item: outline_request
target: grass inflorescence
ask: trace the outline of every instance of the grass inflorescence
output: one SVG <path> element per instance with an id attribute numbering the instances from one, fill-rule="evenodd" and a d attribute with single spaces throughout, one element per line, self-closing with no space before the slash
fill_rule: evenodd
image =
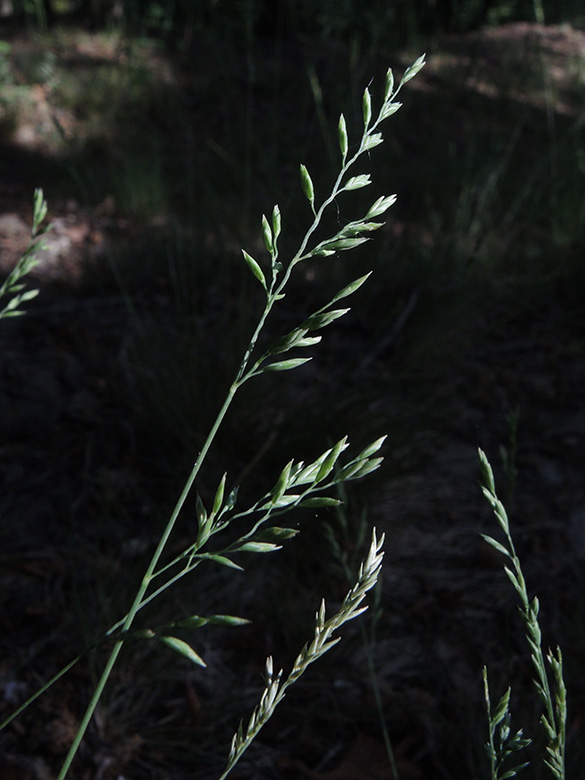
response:
<path id="1" fill-rule="evenodd" d="M 538 618 L 539 612 L 539 602 L 537 597 L 530 599 L 520 560 L 513 542 L 508 516 L 504 506 L 497 496 L 492 468 L 484 452 L 480 450 L 479 454 L 482 473 L 483 492 L 492 507 L 499 526 L 504 535 L 503 543 L 488 535 L 483 535 L 484 539 L 510 562 L 503 568 L 520 600 L 520 612 L 523 619 L 533 670 L 533 682 L 544 711 L 540 717 L 546 741 L 545 763 L 555 780 L 565 780 L 565 752 L 567 717 L 566 687 L 563 676 L 562 654 L 560 648 L 543 652 L 541 630 Z M 510 688 L 504 695 L 492 713 L 490 702 L 487 673 L 484 668 L 484 683 L 489 722 L 489 742 L 487 749 L 490 762 L 491 780 L 498 780 L 513 776 L 528 763 L 522 763 L 501 773 L 502 767 L 509 755 L 527 746 L 531 741 L 523 738 L 522 729 L 512 736 L 510 729 Z"/>
<path id="2" fill-rule="evenodd" d="M 327 258 L 364 244 L 384 224 L 378 220 L 395 202 L 395 195 L 378 197 L 361 218 L 351 221 L 324 238 L 315 237 L 325 214 L 343 193 L 366 188 L 371 184 L 370 174 L 349 175 L 358 160 L 383 142 L 380 125 L 402 106 L 396 99 L 400 90 L 424 65 L 424 55 L 408 68 L 396 86 L 391 68 L 387 72 L 381 106 L 374 112 L 370 90 L 365 88 L 362 98 L 363 128 L 359 142 L 351 146 L 344 114 L 338 121 L 338 142 L 341 161 L 340 170 L 328 195 L 320 201 L 307 166 L 300 164 L 301 186 L 313 217 L 293 257 L 281 257 L 279 241 L 283 225 L 279 206 L 274 206 L 270 218 L 262 216 L 261 231 L 269 268 L 242 249 L 244 262 L 265 293 L 265 303 L 233 381 L 161 535 L 128 612 L 104 636 L 114 643 L 57 778 L 63 780 L 68 774 L 123 647 L 128 640 L 155 641 L 202 667 L 207 664 L 201 654 L 176 633 L 196 630 L 205 625 L 237 626 L 247 622 L 234 616 L 219 614 L 203 617 L 196 614 L 159 626 L 133 627 L 142 608 L 165 595 L 169 588 L 205 563 L 241 570 L 237 559 L 241 553 L 265 554 L 274 552 L 299 532 L 293 527 L 280 524 L 280 518 L 296 508 L 315 509 L 337 505 L 339 501 L 330 493 L 339 483 L 364 477 L 379 468 L 382 460 L 378 453 L 386 437 L 380 437 L 344 463 L 341 456 L 350 444 L 345 436 L 310 463 L 293 459 L 284 466 L 272 488 L 246 510 L 237 509 L 238 485 L 229 490 L 224 473 L 207 508 L 199 494 L 196 499 L 197 535 L 183 550 L 166 561 L 164 556 L 176 524 L 226 414 L 240 388 L 259 375 L 286 372 L 303 366 L 311 357 L 281 357 L 318 345 L 322 335 L 314 335 L 348 313 L 349 308 L 336 308 L 337 303 L 348 298 L 367 281 L 368 273 L 343 286 L 335 295 L 292 329 L 264 347 L 259 346 L 267 319 L 279 302 L 296 266 L 311 259 Z M 288 687 L 300 677 L 308 666 L 338 642 L 331 635 L 349 620 L 364 612 L 363 599 L 379 578 L 382 540 L 374 532 L 368 556 L 358 571 L 357 581 L 334 616 L 326 620 L 324 600 L 317 614 L 314 639 L 299 653 L 287 678 L 272 673 L 272 660 L 267 663 L 268 685 L 247 729 L 241 728 L 234 739 L 224 777 L 228 773 L 268 719 Z M 31 269 L 27 254 L 16 268 L 7 292 L 19 293 L 19 278 Z M 77 661 L 81 655 L 62 670 L 1 725 L 5 726 Z M 47 210 L 41 195 L 36 196 L 33 235 L 37 232 Z M 235 522 L 249 525 L 249 530 L 229 542 L 225 534 Z M 13 310 L 27 298 L 21 294 L 12 305 Z M 215 548 L 208 547 L 216 535 L 219 541 Z"/>
<path id="3" fill-rule="evenodd" d="M 31 233 L 31 238 L 29 246 L 0 287 L 0 299 L 8 297 L 8 301 L 0 311 L 0 318 L 6 318 L 24 315 L 23 304 L 35 298 L 40 293 L 38 288 L 26 289 L 26 283 L 22 280 L 32 272 L 39 262 L 37 253 L 44 248 L 40 237 L 50 229 L 50 225 L 42 226 L 47 214 L 47 205 L 41 189 L 36 189 L 34 199 L 33 223 Z"/>

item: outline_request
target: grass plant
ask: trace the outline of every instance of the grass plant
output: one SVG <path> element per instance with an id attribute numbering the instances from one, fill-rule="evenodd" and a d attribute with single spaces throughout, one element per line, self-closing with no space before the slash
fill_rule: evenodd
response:
<path id="1" fill-rule="evenodd" d="M 542 647 L 542 637 L 538 618 L 539 602 L 537 597 L 530 599 L 520 560 L 517 554 L 511 534 L 508 516 L 504 506 L 497 496 L 493 471 L 485 453 L 480 450 L 479 454 L 483 481 L 482 492 L 492 507 L 500 528 L 504 535 L 504 544 L 488 535 L 482 536 L 491 546 L 507 558 L 510 563 L 503 568 L 520 600 L 520 609 L 530 650 L 534 684 L 543 708 L 541 721 L 546 741 L 546 755 L 544 761 L 554 780 L 565 780 L 565 752 L 567 713 L 566 690 L 563 675 L 562 653 L 559 647 L 545 654 Z M 487 750 L 490 763 L 490 780 L 503 780 L 516 775 L 527 763 L 504 769 L 504 763 L 509 756 L 530 744 L 530 740 L 524 738 L 521 730 L 512 735 L 510 728 L 510 688 L 502 697 L 493 711 L 491 707 L 487 672 L 485 667 L 483 673 L 485 696 L 489 722 L 489 739 Z"/>
<path id="2" fill-rule="evenodd" d="M 42 242 L 39 242 L 40 237 L 50 229 L 50 225 L 41 226 L 47 215 L 47 205 L 41 189 L 36 189 L 34 197 L 33 222 L 29 246 L 0 287 L 0 300 L 6 297 L 10 298 L 0 311 L 0 318 L 5 318 L 24 315 L 23 304 L 35 298 L 40 293 L 38 288 L 26 289 L 26 284 L 23 280 L 39 263 L 37 252 L 43 248 Z"/>
<path id="3" fill-rule="evenodd" d="M 510 756 L 531 744 L 531 740 L 524 738 L 522 728 L 512 735 L 510 724 L 511 718 L 510 707 L 511 688 L 508 688 L 494 709 L 492 708 L 487 670 L 484 666 L 483 671 L 484 694 L 488 719 L 488 741 L 486 748 L 489 762 L 490 780 L 501 780 L 514 776 L 520 771 L 529 765 L 529 762 L 524 762 L 511 767 L 505 765 Z"/>
<path id="4" fill-rule="evenodd" d="M 305 645 L 294 661 L 292 669 L 284 681 L 282 669 L 275 676 L 273 668 L 273 659 L 269 657 L 266 663 L 266 685 L 259 704 L 255 709 L 246 728 L 241 724 L 232 741 L 226 769 L 221 776 L 220 780 L 224 779 L 239 760 L 252 741 L 272 715 L 276 707 L 284 697 L 287 688 L 297 681 L 309 666 L 338 642 L 340 637 L 332 638 L 333 633 L 347 622 L 363 613 L 367 607 L 360 606 L 367 592 L 376 585 L 381 568 L 383 554 L 381 550 L 384 538 L 377 539 L 374 530 L 368 555 L 360 566 L 356 583 L 347 594 L 338 612 L 332 618 L 325 619 L 325 601 L 323 600 L 315 618 L 315 631 L 313 641 Z"/>
<path id="5" fill-rule="evenodd" d="M 331 549 L 332 557 L 336 565 L 341 571 L 343 578 L 350 582 L 355 578 L 355 551 L 362 547 L 369 526 L 366 509 L 358 513 L 354 521 L 349 517 L 347 492 L 343 483 L 338 486 L 339 505 L 336 509 L 335 522 L 324 524 L 323 529 L 326 540 Z M 374 592 L 373 604 L 369 614 L 370 618 L 368 626 L 361 620 L 360 633 L 379 722 L 390 769 L 392 780 L 400 780 L 389 730 L 384 715 L 382 697 L 378 680 L 373 650 L 376 645 L 376 632 L 382 615 L 381 598 L 381 583 L 378 584 Z"/>
<path id="6" fill-rule="evenodd" d="M 206 508 L 200 495 L 196 497 L 197 534 L 184 550 L 168 558 L 168 544 L 219 429 L 238 391 L 258 375 L 286 372 L 300 367 L 313 358 L 305 353 L 322 339 L 317 333 L 347 313 L 350 308 L 336 308 L 337 303 L 354 294 L 371 274 L 364 274 L 339 290 L 329 301 L 271 343 L 263 339 L 267 320 L 279 304 L 295 268 L 303 262 L 324 259 L 364 244 L 384 223 L 377 220 L 395 203 L 395 195 L 378 197 L 362 217 L 348 222 L 330 234 L 323 216 L 333 210 L 342 194 L 370 186 L 370 174 L 352 172 L 356 163 L 384 141 L 379 126 L 402 106 L 396 98 L 403 86 L 425 65 L 423 55 L 408 68 L 396 86 L 391 68 L 386 74 L 381 107 L 374 113 L 371 93 L 366 87 L 362 96 L 363 128 L 358 142 L 351 145 L 344 115 L 339 118 L 337 132 L 341 162 L 339 172 L 328 194 L 321 201 L 306 165 L 300 165 L 301 186 L 313 218 L 296 251 L 288 260 L 280 256 L 279 243 L 283 220 L 277 204 L 269 217 L 262 216 L 261 231 L 268 262 L 257 259 L 242 249 L 244 262 L 264 292 L 265 304 L 231 385 L 156 546 L 127 614 L 100 640 L 114 642 L 78 730 L 58 774 L 58 780 L 66 778 L 126 640 L 153 641 L 204 667 L 205 661 L 193 646 L 181 637 L 206 625 L 237 626 L 247 621 L 235 616 L 218 614 L 204 617 L 197 614 L 158 626 L 134 627 L 140 611 L 205 562 L 240 570 L 242 566 L 234 559 L 241 553 L 266 554 L 281 549 L 282 543 L 298 534 L 296 528 L 279 524 L 279 518 L 296 508 L 314 509 L 339 505 L 330 492 L 339 484 L 364 477 L 379 468 L 382 458 L 377 455 L 386 437 L 380 437 L 343 464 L 341 455 L 350 446 L 345 436 L 309 464 L 292 459 L 285 465 L 272 488 L 245 510 L 237 510 L 238 486 L 228 489 L 227 473 L 220 480 L 211 503 Z M 333 633 L 364 610 L 362 603 L 367 591 L 374 586 L 380 573 L 383 537 L 378 539 L 374 530 L 368 555 L 359 570 L 356 582 L 333 617 L 326 619 L 324 601 L 317 613 L 313 640 L 300 651 L 287 678 L 274 673 L 271 658 L 266 665 L 266 689 L 246 728 L 241 727 L 234 738 L 223 778 L 227 775 L 271 715 L 289 687 L 303 674 L 307 667 L 338 642 Z M 12 311 L 32 295 L 20 292 L 19 280 L 30 268 L 30 261 L 24 258 L 6 290 L 17 294 Z M 78 657 L 0 725 L 4 728 L 12 719 L 78 661 Z M 46 211 L 41 194 L 35 200 L 34 236 Z M 240 529 L 247 524 L 248 531 L 238 530 L 236 539 L 230 541 L 228 531 L 233 526 Z M 217 543 L 210 551 L 210 540 Z"/>
<path id="7" fill-rule="evenodd" d="M 153 469 L 160 476 L 172 472 L 173 481 L 187 448 L 196 451 L 206 432 L 201 426 L 217 412 L 218 393 L 237 384 L 235 396 L 250 398 L 250 406 L 258 403 L 254 395 L 266 396 L 257 383 L 274 381 L 273 371 L 292 369 L 310 354 L 303 354 L 316 346 L 316 327 L 306 328 L 306 317 L 297 328 L 287 331 L 287 337 L 276 342 L 282 353 L 271 351 L 270 333 L 276 333 L 290 315 L 278 319 L 280 310 L 275 299 L 254 346 L 246 355 L 245 373 L 235 381 L 228 362 L 223 360 L 223 354 L 234 348 L 234 337 L 227 327 L 225 343 L 215 326 L 214 345 L 204 344 L 206 325 L 211 321 L 198 319 L 202 310 L 210 309 L 208 293 L 201 295 L 200 289 L 208 290 L 215 277 L 221 276 L 221 283 L 216 282 L 218 306 L 234 300 L 233 288 L 245 290 L 239 307 L 245 327 L 236 325 L 237 337 L 254 330 L 249 325 L 258 298 L 239 283 L 240 266 L 232 267 L 229 249 L 235 238 L 229 229 L 222 232 L 226 245 L 204 257 L 197 242 L 203 230 L 213 232 L 218 213 L 226 214 L 231 228 L 245 223 L 264 186 L 274 186 L 290 166 L 284 164 L 276 139 L 286 137 L 287 146 L 309 164 L 311 177 L 306 170 L 302 174 L 306 198 L 315 211 L 315 219 L 321 210 L 316 208 L 315 192 L 321 192 L 324 172 L 318 168 L 310 138 L 321 137 L 330 158 L 340 145 L 344 166 L 351 161 L 350 143 L 343 142 L 348 129 L 340 120 L 337 136 L 328 115 L 329 105 L 335 102 L 345 79 L 338 79 L 337 62 L 328 69 L 311 63 L 307 67 L 318 123 L 311 126 L 316 132 L 306 132 L 306 125 L 277 113 L 275 96 L 290 82 L 299 93 L 299 83 L 281 74 L 286 63 L 282 58 L 273 63 L 275 87 L 272 89 L 259 76 L 262 41 L 249 29 L 244 45 L 248 57 L 259 57 L 255 67 L 241 68 L 236 46 L 226 46 L 224 70 L 216 63 L 206 71 L 211 74 L 218 73 L 188 96 L 208 109 L 221 84 L 225 83 L 225 105 L 235 104 L 245 93 L 246 99 L 222 126 L 210 116 L 209 135 L 199 137 L 195 122 L 190 137 L 191 151 L 185 164 L 185 154 L 175 151 L 190 179 L 185 198 L 181 178 L 180 197 L 158 173 L 166 167 L 170 148 L 176 146 L 174 134 L 167 147 L 160 137 L 168 132 L 167 118 L 174 117 L 175 103 L 182 103 L 164 95 L 144 60 L 148 60 L 139 42 L 128 55 L 132 68 L 126 73 L 124 58 L 86 71 L 82 69 L 77 87 L 73 68 L 66 72 L 58 56 L 56 61 L 48 56 L 30 62 L 25 58 L 17 62 L 24 81 L 11 80 L 1 101 L 6 104 L 5 123 L 12 132 L 12 116 L 24 111 L 20 97 L 30 91 L 35 80 L 51 85 L 45 92 L 69 112 L 87 117 L 90 128 L 81 144 L 87 153 L 69 158 L 79 171 L 78 179 L 89 194 L 83 199 L 88 204 L 100 202 L 106 193 L 112 193 L 123 212 L 147 217 L 173 213 L 178 218 L 181 199 L 188 207 L 180 206 L 189 215 L 195 235 L 194 245 L 184 250 L 178 245 L 170 248 L 168 234 L 161 241 L 163 249 L 158 253 L 149 234 L 145 240 L 150 255 L 147 260 L 132 246 L 133 266 L 128 271 L 129 298 L 142 273 L 145 287 L 151 277 L 163 275 L 156 263 L 164 257 L 163 266 L 176 269 L 168 275 L 177 284 L 172 287 L 177 310 L 177 323 L 173 314 L 163 314 L 156 308 L 146 314 L 137 308 L 136 330 L 141 338 L 133 339 L 131 356 L 135 376 L 141 371 L 149 380 L 140 387 L 139 402 L 130 404 L 144 410 L 138 422 L 149 433 L 147 452 L 160 459 Z M 532 47 L 523 54 L 521 66 L 516 46 L 507 62 L 498 54 L 498 87 L 507 98 L 496 103 L 479 90 L 473 92 L 474 112 L 486 120 L 481 131 L 465 125 L 467 115 L 456 111 L 454 123 L 449 115 L 450 128 L 462 121 L 468 143 L 441 133 L 441 120 L 453 106 L 468 99 L 469 92 L 460 59 L 456 60 L 460 73 L 449 71 L 445 79 L 447 90 L 435 103 L 436 91 L 426 92 L 425 116 L 417 115 L 416 98 L 400 116 L 408 128 L 417 126 L 419 134 L 432 138 L 413 153 L 417 133 L 405 135 L 401 148 L 401 135 L 393 140 L 392 156 L 398 164 L 408 164 L 410 170 L 397 170 L 403 186 L 398 222 L 408 227 L 397 250 L 389 233 L 366 247 L 379 257 L 369 257 L 370 268 L 375 268 L 374 279 L 378 287 L 370 292 L 384 304 L 377 307 L 381 315 L 371 318 L 375 341 L 384 346 L 384 334 L 400 320 L 400 301 L 414 300 L 414 314 L 401 334 L 400 354 L 413 364 L 418 351 L 422 356 L 415 359 L 431 367 L 442 360 L 437 347 L 451 326 L 459 334 L 467 333 L 468 318 L 456 315 L 457 292 L 468 306 L 478 288 L 483 302 L 489 299 L 492 281 L 514 298 L 514 310 L 520 314 L 541 301 L 554 302 L 553 287 L 563 282 L 575 304 L 563 310 L 563 318 L 582 311 L 583 265 L 579 248 L 583 234 L 585 199 L 583 193 L 583 160 L 577 142 L 583 137 L 583 113 L 571 90 L 566 97 L 576 112 L 556 119 L 555 134 L 547 122 L 554 101 L 563 97 L 550 92 L 550 85 L 533 75 L 542 71 L 531 66 L 538 52 Z M 233 438 L 229 425 L 221 425 L 214 446 L 205 459 L 205 474 L 199 473 L 188 493 L 202 492 L 197 504 L 197 543 L 174 557 L 162 552 L 159 566 L 153 571 L 141 605 L 156 603 L 157 596 L 163 597 L 168 586 L 183 579 L 202 562 L 224 564 L 219 574 L 231 574 L 226 562 L 231 561 L 234 566 L 241 565 L 232 555 L 246 549 L 225 539 L 233 523 L 250 523 L 243 544 L 280 545 L 297 528 L 286 525 L 280 539 L 263 533 L 289 507 L 272 505 L 290 500 L 289 508 L 312 506 L 304 501 L 331 499 L 327 493 L 338 486 L 332 480 L 339 473 L 358 477 L 360 468 L 356 460 L 340 465 L 343 452 L 339 453 L 335 470 L 317 486 L 321 491 L 304 495 L 311 483 L 290 483 L 279 500 L 276 481 L 272 490 L 241 512 L 229 499 L 236 500 L 235 489 L 219 478 L 225 465 L 222 451 L 237 449 L 239 453 L 251 438 L 247 432 Z M 323 255 L 358 245 L 333 246 L 343 240 L 368 238 L 369 231 L 352 233 L 358 223 L 348 223 L 343 230 L 329 237 L 323 219 L 310 235 L 310 241 L 297 257 L 293 252 L 296 238 L 286 231 L 280 236 L 281 218 L 277 209 L 262 224 L 262 241 L 246 243 L 251 252 L 241 264 L 242 274 L 249 268 L 249 286 L 257 285 L 257 294 L 265 296 L 265 306 L 277 292 L 292 264 L 309 262 L 318 284 L 312 284 L 308 300 L 313 300 L 327 288 L 338 289 L 347 277 L 347 262 L 343 254 L 333 263 L 324 262 Z M 178 620 L 173 624 L 166 615 L 162 626 L 152 626 L 149 622 L 137 628 L 139 608 L 135 622 L 123 632 L 123 623 L 116 623 L 109 632 L 57 674 L 38 693 L 45 690 L 95 647 L 108 648 L 112 641 L 121 643 L 130 638 L 145 648 L 157 645 L 183 652 L 196 663 L 207 656 L 197 641 L 190 638 L 195 627 L 224 620 L 228 625 L 238 625 L 238 619 L 225 620 L 223 615 L 197 616 L 191 626 Z M 484 673 L 484 696 L 488 710 L 488 755 L 490 780 L 502 780 L 522 768 L 522 751 L 529 746 L 522 732 L 512 730 L 511 695 L 508 692 L 493 704 L 486 672 Z M 535 774 L 562 772 L 560 748 L 564 755 L 564 718 L 551 721 L 562 710 L 563 684 L 560 652 L 549 656 L 540 649 L 534 656 L 540 661 L 534 672 L 540 696 L 546 698 L 544 734 L 552 735 L 547 756 L 550 768 L 534 768 Z M 270 672 L 263 700 L 255 711 L 249 728 L 242 728 L 235 750 L 238 759 L 249 745 L 249 738 L 266 722 L 267 713 L 272 713 L 289 678 Z M 32 299 L 34 292 L 19 286 L 35 263 L 30 254 L 2 287 L 3 294 L 16 296 L 1 316 L 23 314 L 23 304 Z M 506 536 L 505 548 L 513 583 L 525 586 L 519 559 L 508 541 L 509 521 L 490 481 L 483 477 L 490 501 Z M 509 420 L 509 446 L 502 453 L 508 483 L 508 511 L 516 497 L 516 419 L 511 415 Z M 529 642 L 539 644 L 538 611 L 533 610 L 535 602 L 519 592 Z M 358 379 L 359 393 L 371 393 L 372 398 L 385 391 L 384 364 L 379 361 L 380 370 L 367 376 L 367 383 Z M 318 394 L 327 396 L 327 413 L 339 419 L 351 416 L 329 407 L 330 391 L 335 391 L 336 375 L 327 376 L 326 393 L 320 384 L 304 406 L 315 406 Z M 384 420 L 384 430 L 390 429 L 394 444 L 404 425 L 406 403 L 403 392 L 399 412 Z M 302 271 L 290 277 L 286 302 L 305 300 Z M 298 224 L 301 213 L 290 194 L 280 202 L 287 225 Z M 340 225 L 346 210 L 341 197 L 344 187 L 339 188 L 328 212 Z M 139 149 L 132 140 L 137 136 L 133 123 L 146 108 L 149 117 Z M 427 388 L 414 389 L 410 401 L 420 429 L 422 402 L 417 401 L 417 392 L 427 392 Z M 336 307 L 335 298 L 326 307 L 318 308 L 309 317 L 326 317 L 343 310 Z M 214 177 L 197 154 L 202 146 L 215 150 L 211 157 Z M 265 112 L 267 104 L 275 110 L 263 127 L 255 127 L 254 115 Z M 270 420 L 265 429 L 277 434 L 273 442 L 266 435 L 266 448 L 279 446 L 278 425 Z M 11 60 L 8 48 L 1 51 L 0 69 L 9 77 Z M 359 66 L 349 68 L 352 81 L 358 80 L 369 62 L 359 57 Z M 230 93 L 231 72 L 242 72 L 245 89 L 241 89 L 241 78 Z M 210 353 L 222 354 L 223 364 L 217 371 L 210 360 Z M 154 177 L 144 177 L 145 159 L 152 159 Z M 250 478 L 237 499 L 241 502 L 245 491 L 255 497 L 261 491 L 250 490 Z M 519 84 L 524 98 L 533 98 L 528 106 L 515 100 Z M 214 603 L 211 607 L 199 604 L 196 607 L 203 612 L 222 612 Z M 211 552 L 197 545 L 217 539 L 218 545 Z M 326 460 L 340 444 L 342 431 L 335 437 L 340 439 L 323 454 Z M 223 484 L 221 508 L 214 514 L 212 508 Z M 307 433 L 299 432 L 295 447 L 303 448 Z M 227 304 L 222 314 L 222 324 L 233 319 Z M 187 516 L 190 506 L 182 503 L 177 521 Z M 66 151 L 65 135 L 57 135 L 57 147 Z M 360 525 L 355 534 L 365 543 L 365 526 Z M 232 116 L 244 114 L 244 132 Z M 229 175 L 225 159 L 219 165 L 219 154 L 229 155 Z M 301 464 L 293 459 L 287 479 Z M 64 53 L 69 44 L 63 31 L 61 45 Z M 542 94 L 547 111 L 537 109 Z M 106 168 L 116 174 L 105 183 Z M 367 440 L 362 426 L 350 423 Z M 351 538 L 351 550 L 359 547 L 357 538 Z M 124 614 L 125 601 L 113 613 Z M 308 113 L 307 103 L 294 113 Z M 374 621 L 368 643 L 374 642 Z M 367 115 L 368 100 L 363 103 L 364 118 Z M 100 164 L 97 173 L 92 148 Z M 280 267 L 283 255 L 292 259 Z M 310 467 L 319 463 L 312 453 Z M 508 287 L 510 275 L 515 275 L 514 284 Z M 228 355 L 237 367 L 237 355 Z M 183 265 L 193 276 L 182 274 Z M 482 76 L 489 83 L 489 69 Z M 303 139 L 295 128 L 303 127 Z M 554 176 L 551 175 L 551 161 L 555 163 Z M 349 568 L 355 572 L 356 557 Z M 432 67 L 439 69 L 439 56 Z M 389 298 L 397 302 L 389 309 Z M 424 124 L 433 116 L 432 126 Z M 234 283 L 231 286 L 225 283 L 227 277 Z M 257 553 L 272 547 L 256 548 Z M 338 203 L 343 207 L 334 215 Z M 301 474 L 309 468 L 303 464 Z M 130 108 L 121 112 L 120 105 Z M 196 504 L 192 494 L 189 503 Z M 541 679 L 548 679 L 548 688 Z M 451 150 L 447 156 L 441 150 Z"/>

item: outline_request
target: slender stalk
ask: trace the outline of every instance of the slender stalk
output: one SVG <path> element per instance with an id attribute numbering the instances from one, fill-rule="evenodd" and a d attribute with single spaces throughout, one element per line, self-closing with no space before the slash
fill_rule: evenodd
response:
<path id="1" fill-rule="evenodd" d="M 5 719 L 0 725 L 0 731 L 2 730 L 49 688 L 62 677 L 94 648 L 98 642 L 70 661 L 52 677 L 38 690 Z"/>
<path id="2" fill-rule="evenodd" d="M 387 724 L 383 714 L 383 705 L 372 649 L 374 642 L 375 627 L 372 628 L 372 637 L 368 638 L 366 630 L 362 623 L 360 627 L 364 649 L 365 650 L 368 669 L 372 686 L 372 690 L 377 709 L 379 716 L 379 721 L 386 750 L 392 776 L 392 780 L 400 780 L 398 770 L 396 764 L 394 752 Z"/>
<path id="3" fill-rule="evenodd" d="M 376 668 L 372 650 L 376 641 L 376 629 L 378 620 L 375 607 L 371 620 L 371 632 L 369 637 L 364 622 L 360 623 L 360 630 L 375 702 L 379 717 L 379 721 L 390 767 L 392 780 L 400 780 L 388 727 L 383 712 L 383 706 Z M 349 583 L 353 580 L 353 573 L 351 567 L 345 558 L 334 536 L 332 540 L 334 549 L 334 554 L 343 570 L 345 576 Z M 345 512 L 345 505 L 346 494 L 341 484 L 339 491 L 342 501 L 338 509 L 338 516 L 345 533 L 348 529 L 348 521 Z"/>
<path id="4" fill-rule="evenodd" d="M 188 496 L 203 462 L 238 388 L 238 384 L 234 382 L 220 410 L 187 480 L 166 526 L 151 559 L 131 607 L 122 625 L 122 633 L 129 630 L 141 606 L 155 569 L 173 530 L 181 510 Z M 87 708 L 76 735 L 59 773 L 57 780 L 64 780 L 77 752 L 121 650 L 124 639 L 120 637 L 115 643 L 98 682 L 96 688 Z"/>
<path id="5" fill-rule="evenodd" d="M 138 612 L 142 606 L 168 587 L 173 582 L 179 579 L 186 572 L 181 572 L 147 598 L 145 597 L 156 568 L 186 500 L 192 488 L 201 466 L 238 389 L 248 378 L 245 373 L 250 357 L 266 319 L 276 299 L 276 293 L 269 295 L 265 308 L 253 335 L 236 377 L 206 439 L 153 554 L 132 604 L 124 620 L 113 627 L 110 632 L 121 625 L 121 637 L 116 640 L 82 720 L 73 742 L 61 768 L 57 780 L 64 780 L 86 732 L 101 696 L 114 667 L 124 641 L 124 634 L 129 631 Z"/>

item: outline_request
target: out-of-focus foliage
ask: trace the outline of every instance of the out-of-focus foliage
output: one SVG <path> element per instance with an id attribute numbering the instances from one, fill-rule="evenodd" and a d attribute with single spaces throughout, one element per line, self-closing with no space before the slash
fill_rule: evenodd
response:
<path id="1" fill-rule="evenodd" d="M 581 0 L 362 0 L 358 3 L 348 0 L 196 0 L 80 0 L 13 0 L 4 4 L 4 15 L 42 26 L 58 21 L 74 20 L 92 27 L 119 25 L 132 34 L 156 33 L 170 44 L 190 39 L 195 32 L 248 30 L 260 35 L 285 30 L 287 35 L 301 34 L 329 38 L 345 38 L 351 35 L 382 35 L 393 45 L 404 43 L 416 35 L 443 32 L 466 32 L 482 26 L 522 20 L 555 23 L 585 24 L 585 9 Z"/>

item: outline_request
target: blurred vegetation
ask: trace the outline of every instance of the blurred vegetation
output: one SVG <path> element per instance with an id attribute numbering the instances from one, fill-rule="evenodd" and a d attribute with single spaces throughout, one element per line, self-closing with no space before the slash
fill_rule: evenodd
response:
<path id="1" fill-rule="evenodd" d="M 166 2 L 147 0 L 13 0 L 9 5 L 15 15 L 41 27 L 58 21 L 82 23 L 93 28 L 113 26 L 122 27 L 127 34 L 156 34 L 172 46 L 187 46 L 189 37 L 212 28 L 216 34 L 272 34 L 276 28 L 286 29 L 288 35 L 296 34 L 316 36 L 322 40 L 363 37 L 395 47 L 411 42 L 412 36 L 440 32 L 468 32 L 481 26 L 528 19 L 555 24 L 563 22 L 578 24 L 583 22 L 585 14 L 581 0 L 363 0 L 359 4 L 349 0 L 218 0 L 173 0 Z"/>

